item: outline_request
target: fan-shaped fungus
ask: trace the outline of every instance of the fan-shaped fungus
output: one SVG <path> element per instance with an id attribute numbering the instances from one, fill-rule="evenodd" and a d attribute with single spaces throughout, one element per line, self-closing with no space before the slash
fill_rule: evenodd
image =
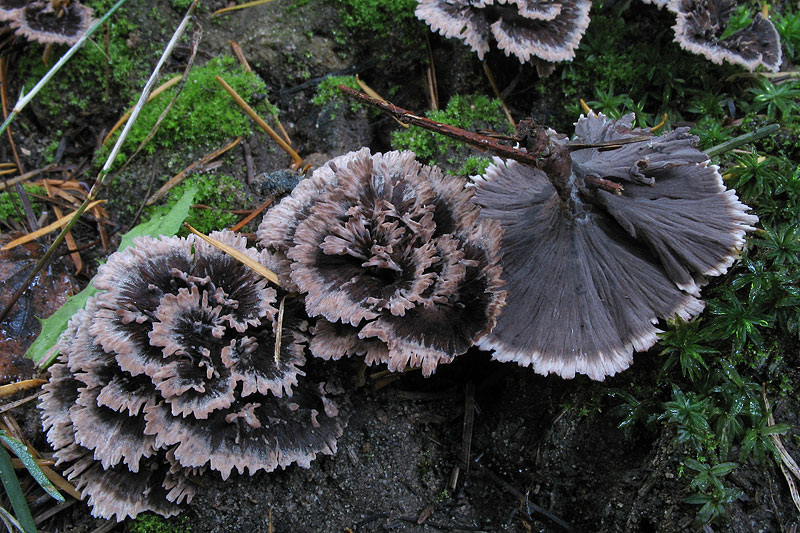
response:
<path id="1" fill-rule="evenodd" d="M 301 320 L 290 313 L 283 317 L 280 350 L 275 348 L 278 325 L 275 290 L 247 267 L 202 241 L 193 238 L 138 239 L 127 250 L 111 255 L 93 282 L 100 291 L 73 319 L 59 343 L 61 354 L 41 401 L 45 429 L 59 463 L 73 463 L 66 473 L 89 498 L 94 515 L 121 520 L 145 510 L 167 515 L 178 513 L 177 503 L 190 499 L 194 490 L 191 479 L 209 467 L 227 478 L 234 468 L 240 473 L 283 468 L 294 462 L 307 467 L 318 453 L 333 454 L 341 431 L 334 405 L 323 396 L 321 388 L 297 384 L 304 358 L 296 331 Z M 223 231 L 216 238 L 260 261 L 266 257 L 247 247 L 243 237 Z"/>
<path id="2" fill-rule="evenodd" d="M 282 276 L 289 279 L 304 296 L 308 315 L 319 318 L 310 347 L 315 356 L 337 359 L 346 354 L 365 354 L 368 362 L 387 362 L 390 370 L 421 366 L 424 374 L 431 375 L 439 363 L 449 362 L 493 328 L 504 299 L 499 270 L 499 226 L 492 221 L 477 222 L 478 210 L 470 201 L 472 194 L 460 179 L 444 176 L 440 169 L 419 165 L 411 152 L 370 153 L 367 148 L 333 159 L 300 184 L 277 207 L 267 213 L 257 232 L 262 245 L 276 254 L 284 266 Z"/>
<path id="3" fill-rule="evenodd" d="M 28 2 L 16 0 L 1 0 L 0 5 L 0 19 L 7 20 L 16 31 L 17 35 L 23 35 L 29 40 L 35 41 L 45 44 L 51 43 L 60 44 L 75 44 L 92 24 L 92 9 L 76 1 L 50 0 L 37 0 Z"/>
<path id="4" fill-rule="evenodd" d="M 684 49 L 703 56 L 719 65 L 723 60 L 743 66 L 751 71 L 762 65 L 772 71 L 780 70 L 782 55 L 779 35 L 773 24 L 759 13 L 751 24 L 723 38 L 729 20 L 737 5 L 736 0 L 671 0 L 667 7 L 677 15 L 677 23 L 673 28 L 675 32 L 675 40 Z"/>
<path id="5" fill-rule="evenodd" d="M 716 166 L 709 165 L 707 156 L 693 147 L 697 139 L 683 127 L 655 138 L 646 130 L 631 129 L 633 114 L 616 121 L 592 114 L 577 121 L 574 142 L 550 130 L 534 129 L 528 132 L 529 140 L 542 155 L 540 168 L 497 159 L 477 183 L 476 203 L 482 207 L 481 218 L 498 220 L 504 229 L 502 261 L 508 294 L 507 305 L 494 330 L 478 343 L 481 347 L 495 350 L 494 359 L 533 366 L 535 372 L 571 378 L 577 372 L 600 380 L 630 366 L 633 350 L 647 350 L 656 340 L 658 318 L 692 317 L 703 309 L 698 290 L 707 276 L 725 273 L 743 245 L 745 234 L 757 220 L 730 190 L 726 190 Z M 622 140 L 616 150 L 603 151 L 590 147 L 576 150 L 575 143 L 601 143 Z M 644 135 L 645 139 L 624 145 L 624 140 Z"/>
<path id="6" fill-rule="evenodd" d="M 589 23 L 589 12 L 591 5 L 590 0 L 565 0 L 558 2 L 535 0 L 420 0 L 416 10 L 417 17 L 446 37 L 456 37 L 464 40 L 481 59 L 489 49 L 489 37 L 493 35 L 499 48 L 508 56 L 513 54 L 523 63 L 539 60 L 550 62 L 568 61 L 574 58 L 576 49 Z"/>

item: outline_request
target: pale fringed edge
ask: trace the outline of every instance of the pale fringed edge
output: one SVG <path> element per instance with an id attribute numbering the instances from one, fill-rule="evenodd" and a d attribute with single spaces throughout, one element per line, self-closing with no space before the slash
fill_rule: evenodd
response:
<path id="1" fill-rule="evenodd" d="M 613 376 L 617 373 L 626 370 L 633 362 L 633 351 L 642 352 L 652 347 L 659 339 L 658 334 L 664 332 L 655 327 L 659 319 L 655 318 L 650 321 L 653 326 L 648 333 L 624 343 L 624 348 L 607 353 L 599 352 L 577 365 L 575 361 L 554 357 L 537 350 L 528 351 L 515 349 L 500 339 L 491 335 L 484 337 L 476 343 L 477 347 L 487 351 L 493 351 L 491 358 L 501 362 L 514 362 L 523 367 L 531 366 L 534 372 L 541 375 L 555 374 L 565 379 L 573 379 L 576 374 L 583 374 L 596 381 L 602 381 L 608 376 Z M 700 314 L 704 308 L 704 303 L 689 295 L 685 295 L 672 316 L 687 321 Z"/>
<path id="2" fill-rule="evenodd" d="M 651 5 L 655 5 L 659 10 L 663 9 L 664 7 L 668 7 L 670 3 L 670 0 L 642 0 L 643 3 Z"/>
<path id="3" fill-rule="evenodd" d="M 30 0 L 18 0 L 14 1 L 4 0 L 0 2 L 0 21 L 4 22 L 13 20 L 18 17 L 20 12 L 26 7 Z"/>
<path id="4" fill-rule="evenodd" d="M 407 245 L 403 241 L 420 240 L 420 235 L 410 233 L 412 224 L 421 226 L 420 231 L 432 231 L 435 214 L 431 215 L 426 205 L 433 201 L 436 193 L 425 181 L 432 170 L 415 161 L 413 153 L 408 151 L 370 154 L 368 150 L 361 150 L 344 165 L 337 165 L 337 189 L 326 191 L 306 219 L 299 223 L 295 232 L 295 244 L 287 254 L 292 261 L 292 279 L 305 295 L 306 308 L 310 316 L 323 316 L 332 322 L 347 321 L 355 326 L 363 320 L 373 320 L 386 310 L 398 316 L 414 306 L 414 302 L 432 281 L 424 272 L 435 261 L 435 249 L 427 243 L 415 248 L 410 259 L 414 265 L 413 283 L 410 287 L 397 291 L 382 302 L 369 295 L 363 298 L 348 291 L 347 287 L 362 288 L 358 280 L 360 273 L 366 273 L 366 269 L 354 272 L 350 280 L 345 278 L 350 274 L 344 274 L 340 280 L 326 279 L 322 276 L 318 258 L 320 246 L 344 248 L 353 243 L 331 233 L 331 224 L 337 224 L 345 214 L 359 215 L 360 204 L 354 204 L 375 178 L 384 178 L 386 188 L 390 178 L 399 178 L 398 186 L 413 190 L 413 203 L 405 213 L 394 212 L 394 205 L 384 209 L 384 213 L 403 221 L 403 225 L 394 224 L 396 233 L 389 245 Z M 421 217 L 418 224 L 407 216 L 412 212 Z M 342 256 L 337 254 L 325 254 L 334 263 Z M 390 232 L 392 225 L 387 222 L 380 229 L 384 232 Z M 369 259 L 373 254 L 372 250 L 360 250 Z M 362 229 L 368 221 L 358 218 Z"/>
<path id="5" fill-rule="evenodd" d="M 293 246 L 295 232 L 299 223 L 306 218 L 325 190 L 336 185 L 337 180 L 336 169 L 341 165 L 346 166 L 348 161 L 364 152 L 369 153 L 369 148 L 363 148 L 357 152 L 353 152 L 334 158 L 313 172 L 312 176 L 300 181 L 290 194 L 282 199 L 280 203 L 268 210 L 258 228 L 256 233 L 259 240 L 259 245 L 269 253 L 269 262 L 278 275 L 283 289 L 294 292 L 299 290 L 291 279 L 291 262 L 286 256 L 286 252 Z"/>
<path id="6" fill-rule="evenodd" d="M 58 357 L 58 362 L 50 367 L 50 377 L 48 383 L 44 384 L 42 388 L 44 392 L 40 398 L 38 406 L 42 412 L 42 425 L 51 446 L 54 450 L 60 450 L 74 444 L 74 434 L 72 421 L 69 415 L 69 410 L 74 404 L 78 397 L 78 387 L 82 384 L 74 378 L 67 365 L 65 355 Z"/>
<path id="7" fill-rule="evenodd" d="M 508 56 L 515 55 L 521 63 L 529 62 L 533 56 L 549 62 L 571 61 L 575 57 L 575 53 L 590 21 L 589 15 L 591 0 L 563 0 L 562 10 L 553 20 L 544 22 L 531 21 L 528 26 L 519 26 L 518 24 L 508 23 L 501 19 L 491 24 L 491 30 L 498 44 L 498 48 Z M 543 42 L 547 39 L 559 44 Z"/>
<path id="8" fill-rule="evenodd" d="M 433 31 L 438 33 L 447 38 L 457 38 L 463 41 L 482 59 L 489 50 L 489 44 L 490 26 L 486 17 L 479 8 L 474 7 L 464 0 L 457 0 L 453 2 L 446 0 L 419 0 L 415 12 L 416 17 L 429 25 Z"/>
<path id="9" fill-rule="evenodd" d="M 77 24 L 69 34 L 43 30 L 34 28 L 28 18 L 29 11 L 36 18 L 39 14 L 32 12 L 39 6 L 32 6 L 16 10 L 7 19 L 18 35 L 23 36 L 29 40 L 45 44 L 62 44 L 73 45 L 78 41 L 94 22 L 92 18 L 93 10 L 73 0 L 66 8 L 69 12 L 64 14 L 62 18 L 72 17 L 77 20 Z M 49 2 L 41 2 L 41 6 L 49 6 Z"/>
<path id="10" fill-rule="evenodd" d="M 150 511 L 165 517 L 170 517 L 179 514 L 181 510 L 178 505 L 169 501 L 166 496 L 168 490 L 163 487 L 169 472 L 169 467 L 166 461 L 162 460 L 153 461 L 148 467 L 137 473 L 130 472 L 126 468 L 117 466 L 105 471 L 100 464 L 93 460 L 88 452 L 64 472 L 67 479 L 74 482 L 76 487 L 88 501 L 93 516 L 121 522 L 127 518 L 134 518 L 142 512 Z M 181 496 L 178 490 L 176 498 Z M 168 484 L 175 483 L 172 479 Z"/>
<path id="11" fill-rule="evenodd" d="M 614 293 L 609 275 L 623 274 L 613 251 L 598 255 L 607 245 L 624 250 L 625 244 L 604 238 L 581 254 L 581 264 L 589 264 L 576 270 L 558 262 L 558 256 L 549 260 L 559 268 L 548 267 L 547 263 L 539 265 L 541 275 L 522 272 L 526 263 L 523 256 L 508 257 L 508 245 L 504 244 L 505 259 L 512 260 L 513 271 L 506 271 L 509 292 L 517 302 L 514 309 L 506 308 L 500 320 L 509 321 L 476 343 L 481 349 L 496 350 L 492 358 L 506 362 L 516 362 L 522 366 L 532 366 L 535 372 L 543 374 L 555 373 L 568 379 L 579 373 L 586 374 L 592 379 L 601 380 L 626 368 L 632 363 L 633 350 L 644 351 L 656 342 L 659 331 L 655 326 L 660 318 L 670 318 L 676 315 L 687 320 L 701 312 L 704 306 L 703 302 L 674 288 L 673 292 L 652 304 L 638 304 L 625 309 L 615 307 L 592 320 L 576 321 L 594 300 Z M 538 225 L 546 227 L 560 221 L 559 208 L 547 200 L 556 193 L 542 174 L 513 162 L 507 164 L 501 160 L 496 160 L 478 184 L 480 188 L 498 180 L 484 195 L 478 194 L 478 202 L 498 201 L 506 205 L 511 201 L 515 210 L 514 221 L 531 218 L 532 201 L 542 206 L 535 218 Z M 596 296 L 586 297 L 574 304 L 564 316 L 552 310 L 564 307 L 564 302 L 558 303 L 558 293 L 550 294 L 562 277 L 568 277 L 570 283 L 576 283 L 583 279 L 598 291 Z M 657 290 L 660 284 L 668 288 L 671 283 L 664 273 L 658 276 L 656 264 L 651 264 L 634 249 L 630 253 L 635 262 L 630 268 L 642 268 L 656 277 L 635 292 L 643 294 Z M 569 232 L 578 234 L 588 245 L 604 235 L 601 227 L 589 228 L 598 222 L 581 221 Z M 518 198 L 504 202 L 498 191 L 513 190 L 506 186 L 509 180 L 530 190 L 530 198 Z M 529 338 L 515 346 L 503 339 L 503 335 L 515 336 L 533 330 L 552 332 L 551 338 Z M 561 338 L 554 328 L 565 333 L 587 324 L 575 344 Z M 553 233 L 550 237 L 554 250 L 574 247 L 566 237 Z M 605 264 L 608 275 L 590 276 L 591 272 Z M 523 280 L 525 284 L 516 284 L 507 277 L 513 275 Z M 549 329 L 542 321 L 551 315 L 554 322 Z M 515 234 L 522 232 L 522 225 L 516 224 L 513 228 Z M 532 299 L 534 305 L 525 305 L 526 299 Z M 487 217 L 494 209 L 485 209 Z M 538 320 L 537 325 L 530 324 L 530 320 Z M 524 243 L 519 241 L 515 247 L 520 248 Z M 628 275 L 628 284 L 635 281 Z M 606 345 L 598 349 L 591 348 Z"/>
<path id="12" fill-rule="evenodd" d="M 338 360 L 345 356 L 364 356 L 367 364 L 378 364 L 388 360 L 389 354 L 387 344 L 376 338 L 359 338 L 359 329 L 349 324 L 333 323 L 323 318 L 319 318 L 312 331 L 313 336 L 309 344 L 310 351 L 316 357 L 327 360 Z"/>
<path id="13" fill-rule="evenodd" d="M 558 16 L 562 8 L 562 3 L 536 0 L 498 0 L 497 3 L 502 4 L 506 3 L 516 5 L 520 16 L 531 20 L 552 21 Z"/>
<path id="14" fill-rule="evenodd" d="M 782 49 L 780 43 L 780 36 L 772 22 L 757 14 L 755 20 L 751 26 L 758 24 L 763 31 L 768 31 L 773 42 L 778 44 L 773 51 L 775 55 L 774 61 L 764 57 L 763 53 L 756 54 L 754 58 L 749 60 L 727 47 L 720 44 L 708 43 L 699 43 L 690 39 L 688 33 L 690 26 L 690 14 L 681 11 L 681 4 L 683 0 L 669 0 L 668 9 L 676 14 L 676 23 L 673 27 L 675 35 L 674 41 L 678 43 L 683 49 L 695 54 L 704 56 L 714 64 L 720 64 L 724 61 L 744 67 L 751 72 L 761 65 L 773 72 L 779 72 L 782 61 Z M 753 31 L 749 27 L 739 31 Z"/>
<path id="15" fill-rule="evenodd" d="M 395 372 L 420 367 L 424 376 L 428 377 L 434 373 L 438 365 L 451 363 L 455 358 L 465 352 L 494 328 L 506 300 L 506 292 L 503 288 L 502 268 L 499 264 L 502 231 L 495 221 L 484 220 L 474 229 L 469 242 L 461 244 L 459 249 L 452 249 L 452 256 L 464 257 L 463 248 L 468 245 L 477 247 L 487 258 L 486 264 L 481 267 L 480 277 L 485 278 L 486 287 L 483 294 L 490 294 L 490 301 L 482 316 L 487 324 L 479 331 L 474 331 L 467 337 L 460 339 L 461 349 L 443 350 L 428 344 L 398 335 L 391 323 L 380 318 L 368 323 L 361 328 L 357 336 L 364 342 L 372 338 L 379 338 L 386 346 L 388 351 L 371 350 L 366 359 L 367 364 L 386 363 L 389 370 Z M 445 300 L 448 296 L 456 295 L 462 290 L 466 270 L 455 263 L 451 278 L 440 285 L 440 295 Z M 429 302 L 432 307 L 443 306 L 446 302 Z M 446 239 L 445 243 L 455 246 L 456 239 Z M 451 331 L 443 331 L 442 335 L 452 335 Z M 458 263 L 474 263 L 472 259 Z"/>
<path id="16" fill-rule="evenodd" d="M 75 442 L 84 448 L 92 451 L 94 460 L 99 461 L 105 470 L 122 463 L 132 472 L 138 472 L 141 460 L 153 456 L 156 452 L 155 441 L 153 437 L 143 435 L 144 425 L 144 415 L 133 417 L 113 411 L 112 409 L 99 406 L 97 400 L 99 388 L 81 388 L 75 405 L 70 410 L 70 417 L 73 423 Z M 155 404 L 151 402 L 144 408 L 145 412 Z"/>
<path id="17" fill-rule="evenodd" d="M 160 405 L 146 414 L 147 422 L 146 433 L 155 435 L 157 447 L 174 446 L 174 455 L 178 462 L 185 467 L 208 467 L 219 472 L 223 479 L 227 479 L 235 468 L 241 475 L 247 470 L 251 475 L 260 470 L 268 472 L 296 463 L 307 469 L 318 454 L 333 455 L 337 448 L 336 440 L 344 433 L 339 420 L 326 415 L 320 420 L 321 414 L 319 410 L 302 407 L 292 399 L 252 396 L 226 411 L 214 413 L 208 421 L 199 422 L 170 416 L 165 405 Z M 338 411 L 321 401 L 322 411 L 333 414 Z"/>

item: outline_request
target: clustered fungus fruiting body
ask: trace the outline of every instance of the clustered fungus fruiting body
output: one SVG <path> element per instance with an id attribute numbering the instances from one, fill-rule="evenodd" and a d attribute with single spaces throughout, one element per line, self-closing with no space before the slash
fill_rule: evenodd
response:
<path id="1" fill-rule="evenodd" d="M 774 25 L 760 13 L 756 14 L 751 24 L 727 36 L 725 34 L 729 22 L 737 6 L 736 0 L 670 0 L 667 5 L 668 9 L 676 14 L 677 22 L 673 28 L 675 32 L 675 40 L 682 48 L 696 54 L 702 55 L 718 65 L 724 60 L 740 65 L 753 72 L 760 64 L 772 71 L 780 70 L 782 55 L 779 35 Z"/>
<path id="2" fill-rule="evenodd" d="M 24 36 L 29 40 L 39 42 L 43 44 L 74 44 L 89 28 L 93 21 L 92 17 L 93 11 L 75 0 L 0 0 L 0 21 L 7 21 L 18 35 Z"/>
<path id="3" fill-rule="evenodd" d="M 412 152 L 371 153 L 367 148 L 333 159 L 300 184 L 281 203 L 266 214 L 258 230 L 259 243 L 274 255 L 283 283 L 303 295 L 308 315 L 317 318 L 309 348 L 315 356 L 334 360 L 346 355 L 364 355 L 368 363 L 386 362 L 391 371 L 420 366 L 425 376 L 432 374 L 438 364 L 450 362 L 492 329 L 506 297 L 501 285 L 499 259 L 500 228 L 494 221 L 478 221 L 478 208 L 471 203 L 472 193 L 461 179 L 444 175 L 439 168 L 420 165 Z"/>
<path id="4" fill-rule="evenodd" d="M 445 37 L 462 39 L 481 59 L 489 49 L 490 37 L 494 38 L 499 49 L 518 58 L 521 63 L 533 63 L 541 75 L 552 73 L 553 63 L 572 60 L 590 20 L 589 13 L 592 3 L 588 0 L 565 0 L 561 1 L 539 0 L 418 0 L 416 16 Z M 731 34 L 725 35 L 729 20 L 737 5 L 736 0 L 642 0 L 659 8 L 666 7 L 678 17 L 674 27 L 675 39 L 685 50 L 701 55 L 718 64 L 724 60 L 743 66 L 751 71 L 762 65 L 773 72 L 779 70 L 781 63 L 780 37 L 774 25 L 759 13 L 751 24 Z"/>
<path id="5" fill-rule="evenodd" d="M 475 202 L 482 208 L 480 217 L 499 221 L 504 230 L 502 256 L 503 275 L 508 293 L 506 306 L 493 331 L 477 343 L 480 347 L 494 350 L 495 360 L 513 361 L 544 374 L 555 373 L 568 379 L 580 372 L 598 380 L 627 368 L 632 363 L 632 352 L 646 350 L 657 341 L 656 321 L 677 316 L 687 320 L 704 309 L 699 290 L 706 277 L 725 273 L 743 246 L 745 233 L 757 220 L 730 190 L 726 190 L 716 166 L 709 164 L 708 157 L 694 147 L 697 139 L 682 127 L 659 136 L 632 127 L 633 114 L 616 121 L 591 113 L 577 122 L 574 141 L 543 128 L 531 130 L 529 141 L 542 156 L 539 168 L 497 158 L 483 177 L 478 178 Z M 614 150 L 574 146 L 622 141 Z"/>
<path id="6" fill-rule="evenodd" d="M 546 0 L 419 0 L 415 15 L 444 36 L 460 38 L 476 52 L 481 60 L 488 50 L 490 36 L 496 40 L 498 48 L 508 56 L 513 54 L 523 63 L 538 60 L 551 63 L 571 60 L 589 23 L 590 0 L 564 0 L 557 2 Z"/>
<path id="7" fill-rule="evenodd" d="M 291 309 L 278 320 L 277 292 L 246 266 L 195 237 L 154 239 L 136 238 L 134 245 L 109 257 L 93 282 L 100 291 L 71 321 L 59 343 L 60 361 L 51 368 L 51 377 L 41 401 L 45 429 L 59 464 L 70 463 L 67 475 L 88 498 L 94 515 L 121 520 L 147 510 L 168 516 L 179 512 L 177 504 L 191 499 L 194 489 L 192 479 L 207 469 L 218 471 L 224 479 L 233 471 L 269 471 L 295 463 L 307 467 L 317 454 L 333 454 L 342 431 L 335 405 L 325 396 L 323 384 L 304 384 L 302 369 L 305 320 Z M 216 238 L 257 260 L 266 260 L 266 255 L 247 247 L 244 237 L 221 231 Z"/>

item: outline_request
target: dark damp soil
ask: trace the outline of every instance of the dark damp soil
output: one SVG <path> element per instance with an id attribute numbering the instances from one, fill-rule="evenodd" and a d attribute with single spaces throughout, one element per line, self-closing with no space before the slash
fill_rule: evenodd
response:
<path id="1" fill-rule="evenodd" d="M 179 531 L 188 526 L 193 532 L 462 531 L 608 531 L 675 532 L 691 530 L 698 506 L 682 502 L 690 493 L 673 428 L 657 420 L 622 431 L 614 391 L 638 391 L 660 380 L 658 353 L 638 353 L 632 368 L 600 384 L 581 377 L 569 381 L 535 375 L 528 369 L 491 361 L 488 354 L 474 349 L 425 380 L 416 371 L 400 376 L 382 374 L 380 368 L 364 368 L 360 361 L 310 362 L 306 370 L 310 380 L 336 382 L 343 392 L 334 398 L 347 424 L 334 456 L 319 457 L 308 470 L 293 466 L 281 472 L 233 475 L 226 481 L 209 472 L 181 519 L 168 521 Z M 209 1 L 198 18 L 204 30 L 198 62 L 230 51 L 228 40 L 237 41 L 254 69 L 266 82 L 269 100 L 276 105 L 297 151 L 311 163 L 319 164 L 334 156 L 368 145 L 374 151 L 389 150 L 393 120 L 362 110 L 316 105 L 311 101 L 321 80 L 332 73 L 357 74 L 379 92 L 409 110 L 428 109 L 425 85 L 426 37 L 431 45 L 441 102 L 455 94 L 492 94 L 479 62 L 463 45 L 416 28 L 416 41 L 409 46 L 391 25 L 386 36 L 366 28 L 344 31 L 340 3 L 278 1 L 211 20 L 209 12 L 228 3 Z M 38 168 L 44 162 L 40 154 L 53 142 L 65 144 L 64 161 L 82 170 L 79 179 L 91 184 L 91 151 L 135 95 L 91 106 L 89 111 L 70 118 L 78 127 L 63 129 L 44 122 L 35 106 L 21 117 L 16 140 L 27 168 Z M 799 521 L 783 476 L 773 463 L 761 468 L 748 463 L 737 470 L 732 483 L 746 494 L 728 508 L 729 521 L 711 530 L 748 531 L 793 531 Z M 531 116 L 567 132 L 571 121 L 559 90 L 539 91 L 536 71 L 493 51 L 487 57 L 514 117 Z M 210 150 L 180 146 L 168 151 L 142 157 L 117 179 L 109 209 L 122 232 L 132 223 L 131 205 L 138 207 L 151 176 L 170 176 Z M 133 1 L 124 16 L 133 23 L 131 40 L 166 42 L 182 16 L 169 0 Z M 113 525 L 91 517 L 86 506 L 78 503 L 42 523 L 41 530 L 59 532 L 131 530 L 131 524 Z M 257 176 L 286 170 L 290 160 L 262 133 L 246 138 Z M 36 411 L 28 406 L 15 414 L 32 443 L 40 450 L 47 450 Z M 217 170 L 246 181 L 246 150 L 235 150 Z M 775 407 L 783 422 L 798 423 L 798 402 L 786 398 Z M 89 271 L 78 278 L 84 285 L 105 252 L 96 247 L 85 253 Z M 260 204 L 264 195 L 257 181 L 244 187 L 251 208 Z M 167 70 L 181 72 L 186 58 L 185 46 L 172 60 Z M 795 440 L 784 439 L 791 454 L 800 458 Z M 8 160 L 8 147 L 3 145 L 3 161 Z M 14 48 L 15 58 L 26 51 Z"/>

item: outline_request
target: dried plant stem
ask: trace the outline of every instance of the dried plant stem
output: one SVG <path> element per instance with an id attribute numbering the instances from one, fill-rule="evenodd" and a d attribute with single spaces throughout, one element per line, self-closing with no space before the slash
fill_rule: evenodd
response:
<path id="1" fill-rule="evenodd" d="M 213 238 L 203 234 L 185 222 L 184 226 L 192 233 L 216 248 L 232 257 L 269 281 L 275 285 L 280 287 L 278 276 L 273 272 L 262 265 L 245 254 L 234 248 Z"/>
<path id="2" fill-rule="evenodd" d="M 254 0 L 249 2 L 229 7 L 223 8 L 213 12 L 211 16 L 214 17 L 218 15 L 236 10 L 238 10 L 256 6 L 274 1 L 275 0 Z"/>
<path id="3" fill-rule="evenodd" d="M 90 35 L 96 31 L 126 0 L 118 0 L 108 11 L 108 12 L 89 28 L 86 32 L 59 60 L 26 95 L 22 96 L 15 105 L 8 117 L 0 127 L 0 134 L 5 131 L 8 126 L 22 110 L 64 65 L 83 45 Z"/>
<path id="4" fill-rule="evenodd" d="M 517 127 L 515 123 L 511 114 L 502 97 L 493 75 L 489 67 L 487 62 L 484 60 L 482 64 L 484 72 L 491 86 L 493 91 L 500 102 L 502 106 L 504 112 L 512 127 L 513 128 Z"/>
<path id="5" fill-rule="evenodd" d="M 257 208 L 251 212 L 243 219 L 231 228 L 229 230 L 236 232 L 240 230 L 260 214 L 273 202 L 273 198 L 270 198 L 267 200 Z"/>
<path id="6" fill-rule="evenodd" d="M 56 249 L 64 239 L 67 233 L 87 208 L 94 201 L 103 185 L 111 167 L 150 93 L 164 64 L 170 56 L 175 46 L 187 28 L 196 7 L 200 0 L 194 0 L 166 47 L 143 90 L 135 108 L 110 153 L 87 197 L 82 204 L 75 212 L 45 253 L 40 259 L 19 288 L 9 300 L 5 308 L 0 313 L 0 322 L 4 320 L 35 277 L 49 261 Z M 38 92 L 41 88 L 66 61 L 67 55 L 71 56 L 90 34 L 116 10 L 126 0 L 119 0 L 106 15 L 91 28 L 59 61 L 37 85 L 34 89 Z M 0 134 L 7 126 L 16 111 L 17 114 L 31 98 L 30 93 L 24 101 L 17 104 L 9 118 L 0 129 Z M 30 92 L 35 94 L 34 90 Z"/>
<path id="7" fill-rule="evenodd" d="M 285 151 L 289 154 L 292 159 L 293 163 L 297 169 L 301 168 L 303 160 L 295 150 L 293 149 L 250 107 L 232 87 L 219 76 L 216 76 L 216 79 L 231 96 L 234 100 L 256 123 L 261 128 Z"/>
<path id="8" fill-rule="evenodd" d="M 162 93 L 181 81 L 181 76 L 176 75 L 165 82 L 151 93 L 147 100 L 148 103 Z M 115 132 L 130 118 L 133 108 L 131 108 L 123 114 L 123 116 L 113 125 L 111 129 L 104 138 L 101 144 L 104 145 L 108 142 Z"/>

